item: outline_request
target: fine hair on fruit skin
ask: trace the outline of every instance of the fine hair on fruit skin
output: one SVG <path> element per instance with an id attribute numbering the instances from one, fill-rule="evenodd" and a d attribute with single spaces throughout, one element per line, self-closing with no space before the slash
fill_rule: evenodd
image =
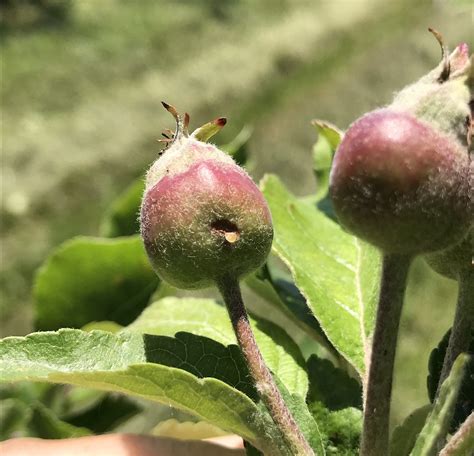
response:
<path id="1" fill-rule="evenodd" d="M 336 153 L 330 179 L 331 197 L 338 217 L 342 225 L 355 234 L 387 252 L 401 254 L 416 254 L 443 249 L 461 240 L 472 218 L 473 204 L 472 192 L 474 177 L 467 152 L 450 138 L 409 114 L 395 111 L 386 108 L 371 112 L 358 120 L 350 127 Z"/>
<path id="2" fill-rule="evenodd" d="M 431 268 L 440 274 L 452 279 L 459 280 L 463 274 L 474 268 L 474 223 L 473 226 L 467 235 L 457 244 L 447 249 L 429 254 L 424 256 L 424 258 Z"/>
<path id="3" fill-rule="evenodd" d="M 179 116 L 177 131 L 168 147 L 148 171 L 145 191 L 141 208 L 141 231 L 147 253 L 155 270 L 160 277 L 178 288 L 195 289 L 211 286 L 223 276 L 228 275 L 239 279 L 262 265 L 270 251 L 273 235 L 272 220 L 268 206 L 258 188 L 245 171 L 234 162 L 232 158 L 213 145 L 201 140 L 218 131 L 226 123 L 222 117 L 198 129 L 191 135 L 187 134 L 187 125 L 181 125 Z"/>

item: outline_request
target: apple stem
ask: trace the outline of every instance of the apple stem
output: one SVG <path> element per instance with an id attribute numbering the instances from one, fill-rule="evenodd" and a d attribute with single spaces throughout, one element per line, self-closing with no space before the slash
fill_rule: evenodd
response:
<path id="1" fill-rule="evenodd" d="M 263 402 L 267 408 L 275 424 L 279 429 L 288 446 L 292 455 L 305 456 L 314 456 L 315 454 L 311 448 L 286 405 L 276 384 L 263 358 L 255 339 L 242 298 L 239 282 L 233 277 L 227 276 L 218 281 L 217 285 L 224 299 L 234 330 L 237 340 L 256 388 Z"/>
<path id="2" fill-rule="evenodd" d="M 363 429 L 360 455 L 365 456 L 387 456 L 389 452 L 389 428 L 390 406 L 394 364 L 399 326 L 411 257 L 406 255 L 390 254 L 384 254 L 383 259 L 381 283 L 376 322 L 373 338 L 370 365 L 368 369 L 367 388 L 365 396 Z"/>
<path id="3" fill-rule="evenodd" d="M 468 352 L 471 340 L 474 330 L 474 268 L 464 270 L 460 273 L 458 283 L 459 285 L 458 298 L 453 325 L 447 349 L 439 382 L 436 396 L 439 396 L 440 387 L 449 374 L 454 362 L 459 355 L 464 352 Z"/>

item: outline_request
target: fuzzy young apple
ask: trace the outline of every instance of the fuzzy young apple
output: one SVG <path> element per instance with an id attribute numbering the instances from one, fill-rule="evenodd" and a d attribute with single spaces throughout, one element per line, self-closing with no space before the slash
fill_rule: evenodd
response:
<path id="1" fill-rule="evenodd" d="M 141 232 L 147 253 L 155 270 L 160 277 L 178 288 L 193 289 L 216 285 L 223 297 L 239 345 L 258 393 L 283 437 L 285 450 L 281 454 L 291 454 L 304 456 L 315 456 L 313 451 L 285 403 L 257 345 L 241 295 L 239 280 L 262 265 L 270 252 L 273 235 L 271 215 L 267 204 L 258 188 L 243 169 L 238 166 L 229 156 L 214 146 L 204 142 L 226 124 L 222 117 L 197 129 L 192 135 L 187 134 L 188 114 L 182 119 L 171 105 L 163 103 L 166 109 L 175 116 L 177 127 L 164 154 L 151 167 L 147 174 L 145 191 L 141 208 Z"/>
<path id="2" fill-rule="evenodd" d="M 473 188 L 474 176 L 467 151 L 451 138 L 409 113 L 399 112 L 388 108 L 374 111 L 357 120 L 348 130 L 336 153 L 330 179 L 330 189 L 335 211 L 342 225 L 355 234 L 389 253 L 414 254 L 443 249 L 459 241 L 465 234 L 473 218 Z"/>
<path id="3" fill-rule="evenodd" d="M 235 163 L 231 157 L 213 145 L 205 142 L 209 135 L 218 131 L 225 123 L 225 119 L 221 118 L 209 123 L 189 135 L 173 107 L 165 105 L 178 118 L 178 128 L 170 145 L 163 154 L 151 167 L 147 174 L 145 191 L 141 208 L 141 232 L 149 258 L 158 275 L 171 284 L 179 288 L 193 289 L 211 286 L 226 274 L 239 279 L 262 265 L 270 252 L 273 234 L 271 214 L 261 192 L 244 170 Z"/>
<path id="4" fill-rule="evenodd" d="M 345 228 L 388 253 L 412 255 L 444 249 L 459 242 L 466 234 L 474 219 L 474 168 L 469 152 L 471 141 L 471 116 L 469 104 L 472 98 L 473 65 L 467 54 L 467 46 L 462 44 L 434 70 L 414 84 L 401 91 L 390 106 L 366 114 L 350 126 L 336 152 L 330 176 L 330 192 L 336 214 Z"/>
<path id="5" fill-rule="evenodd" d="M 342 226 L 359 237 L 378 247 L 383 253 L 382 275 L 376 321 L 372 342 L 369 371 L 365 383 L 364 421 L 361 442 L 361 455 L 366 456 L 379 456 L 389 453 L 389 423 L 392 380 L 398 333 L 409 267 L 414 256 L 448 248 L 460 242 L 472 226 L 474 217 L 474 169 L 471 157 L 472 141 L 473 58 L 469 57 L 467 45 L 460 45 L 448 56 L 439 34 L 433 31 L 443 49 L 443 61 L 432 71 L 415 83 L 402 90 L 388 107 L 366 114 L 350 126 L 336 152 L 330 175 L 330 194 L 336 214 Z M 453 344 L 457 347 L 464 346 L 463 342 Z M 463 329 L 454 333 L 466 333 Z"/>

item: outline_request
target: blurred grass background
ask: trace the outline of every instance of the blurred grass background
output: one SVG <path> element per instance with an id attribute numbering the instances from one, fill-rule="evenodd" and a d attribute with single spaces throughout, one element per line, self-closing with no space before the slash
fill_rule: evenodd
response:
<path id="1" fill-rule="evenodd" d="M 113 198 L 156 157 L 159 147 L 155 141 L 164 127 L 173 127 L 172 119 L 159 105 L 163 99 L 190 113 L 192 127 L 223 114 L 230 119 L 219 140 L 228 141 L 246 124 L 254 128 L 249 145 L 253 175 L 257 180 L 266 172 L 277 172 L 294 192 L 302 195 L 314 191 L 311 150 L 316 135 L 309 122 L 313 118 L 324 118 L 343 128 L 362 113 L 389 102 L 394 92 L 433 68 L 441 57 L 438 45 L 426 29 L 431 26 L 441 31 L 451 47 L 464 40 L 473 45 L 473 3 L 469 0 L 212 0 L 15 0 L 3 0 L 1 5 L 2 103 L 2 247 L 0 288 L 1 336 L 26 334 L 32 327 L 31 286 L 34 272 L 52 247 L 75 234 L 97 234 L 100 216 Z M 433 274 L 419 261 L 412 271 L 398 354 L 394 400 L 394 419 L 398 420 L 427 401 L 425 383 L 428 355 L 448 328 L 453 317 L 456 284 Z"/>

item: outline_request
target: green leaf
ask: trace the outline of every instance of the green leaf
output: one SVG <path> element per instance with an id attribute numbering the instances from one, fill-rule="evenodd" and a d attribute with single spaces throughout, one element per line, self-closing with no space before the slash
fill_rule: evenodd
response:
<path id="1" fill-rule="evenodd" d="M 312 448 L 318 456 L 324 456 L 326 453 L 323 444 L 323 442 L 318 425 L 313 416 L 310 412 L 303 398 L 296 394 L 291 394 L 278 379 L 276 379 L 285 403 L 296 421 L 301 431 Z"/>
<path id="2" fill-rule="evenodd" d="M 213 339 L 225 345 L 236 344 L 235 336 L 226 309 L 214 300 L 205 299 L 166 297 L 150 305 L 135 322 L 134 322 L 124 330 L 157 335 L 174 336 L 177 332 L 184 331 Z M 251 318 L 251 322 L 258 345 L 268 366 L 282 381 L 291 393 L 297 393 L 305 397 L 308 387 L 308 381 L 303 358 L 296 344 L 281 328 L 263 319 L 257 318 Z"/>
<path id="3" fill-rule="evenodd" d="M 414 447 L 416 440 L 423 427 L 432 408 L 430 404 L 424 406 L 417 409 L 406 417 L 402 424 L 394 428 L 390 444 L 390 454 L 398 456 L 408 456 Z"/>
<path id="4" fill-rule="evenodd" d="M 437 453 L 437 444 L 446 437 L 454 411 L 458 394 L 462 383 L 469 357 L 468 355 L 461 354 L 456 360 L 448 377 L 441 386 L 439 396 L 435 402 L 432 410 L 422 430 L 410 455 L 413 456 L 435 456 Z"/>
<path id="5" fill-rule="evenodd" d="M 450 432 L 454 432 L 466 419 L 474 409 L 474 331 L 473 331 L 468 352 L 471 356 L 466 367 L 466 373 L 458 397 L 453 417 L 450 426 Z M 451 328 L 443 337 L 436 348 L 431 352 L 429 360 L 429 374 L 427 378 L 427 385 L 430 401 L 433 402 L 435 397 L 443 365 L 444 360 L 449 342 L 451 332 Z"/>
<path id="6" fill-rule="evenodd" d="M 255 293 L 262 298 L 273 307 L 271 312 L 276 312 L 282 321 L 289 321 L 301 329 L 310 337 L 330 350 L 334 352 L 335 350 L 329 342 L 317 321 L 308 306 L 304 297 L 292 281 L 281 272 L 267 264 L 266 264 L 256 272 L 245 279 L 246 285 Z"/>
<path id="7" fill-rule="evenodd" d="M 184 333 L 184 338 L 176 339 L 160 336 L 143 335 L 129 332 L 115 335 L 107 332 L 95 331 L 87 333 L 80 330 L 64 329 L 57 332 L 35 333 L 25 337 L 10 337 L 0 341 L 0 379 L 4 382 L 27 380 L 69 384 L 124 393 L 159 402 L 184 410 L 223 429 L 240 435 L 261 450 L 270 454 L 287 454 L 282 448 L 281 439 L 270 418 L 246 395 L 215 378 L 195 375 L 189 372 L 213 374 L 222 362 L 227 368 L 232 360 L 232 346 L 227 349 L 214 341 Z M 231 372 L 226 372 L 229 377 L 238 372 L 236 364 Z M 170 367 L 171 363 L 183 368 Z M 216 345 L 223 356 L 216 352 Z M 245 383 L 246 379 L 242 378 L 240 383 Z"/>
<path id="8" fill-rule="evenodd" d="M 343 136 L 343 132 L 329 122 L 318 120 L 313 120 L 312 123 L 316 128 L 318 135 L 317 140 L 313 147 L 313 168 L 317 181 L 317 188 L 316 199 L 320 200 L 327 194 L 329 186 L 329 176 L 334 154 Z"/>
<path id="9" fill-rule="evenodd" d="M 36 324 L 39 329 L 56 329 L 62 327 L 81 327 L 92 321 L 110 320 L 125 325 L 134 320 L 147 304 L 159 282 L 149 263 L 139 236 L 124 238 L 110 239 L 87 237 L 77 237 L 61 245 L 47 260 L 37 274 L 34 289 L 34 295 L 36 303 Z"/>
<path id="10" fill-rule="evenodd" d="M 308 361 L 308 374 L 310 382 L 310 386 L 307 398 L 307 403 L 320 402 L 331 411 L 335 411 L 350 407 L 362 409 L 362 389 L 358 381 L 352 378 L 344 371 L 337 368 L 328 360 L 312 355 Z"/>
<path id="11" fill-rule="evenodd" d="M 77 427 L 59 419 L 53 412 L 40 402 L 37 402 L 31 405 L 33 411 L 29 425 L 30 430 L 33 435 L 41 438 L 50 439 L 59 439 L 85 436 L 92 435 L 92 432 L 84 427 Z"/>
<path id="12" fill-rule="evenodd" d="M 142 176 L 131 183 L 112 203 L 105 213 L 101 222 L 100 231 L 101 236 L 108 237 L 112 237 L 127 236 L 136 234 L 140 232 L 139 219 L 139 210 L 142 198 L 145 188 L 145 183 Z"/>
<path id="13" fill-rule="evenodd" d="M 355 368 L 362 378 L 366 370 L 365 357 L 370 347 L 370 340 L 373 330 L 379 283 L 380 269 L 380 255 L 378 251 L 345 232 L 340 226 L 329 219 L 309 202 L 299 200 L 288 192 L 276 176 L 266 176 L 262 184 L 264 194 L 270 206 L 274 223 L 275 234 L 273 249 L 291 270 L 296 284 L 305 297 L 310 308 L 332 344 Z"/>

